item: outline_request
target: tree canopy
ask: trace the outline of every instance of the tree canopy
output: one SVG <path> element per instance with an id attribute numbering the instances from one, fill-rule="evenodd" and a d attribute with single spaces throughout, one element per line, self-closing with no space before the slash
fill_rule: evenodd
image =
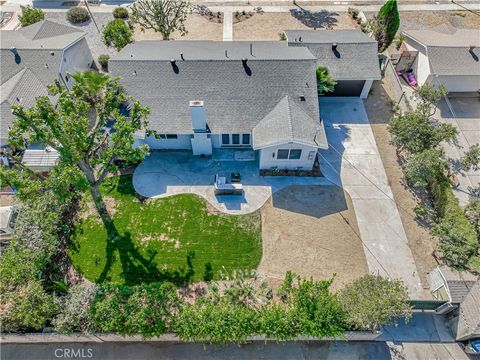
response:
<path id="1" fill-rule="evenodd" d="M 23 149 L 30 144 L 36 143 L 45 147 L 49 146 L 59 153 L 60 161 L 56 168 L 57 174 L 45 181 L 41 178 L 36 182 L 26 180 L 25 168 L 19 165 L 13 170 L 9 170 L 10 177 L 2 177 L 8 182 L 15 182 L 19 185 L 38 184 L 39 187 L 57 181 L 70 185 L 65 187 L 71 190 L 72 188 L 84 190 L 89 187 L 99 213 L 106 224 L 111 222 L 98 187 L 109 174 L 118 168 L 117 161 L 137 161 L 142 159 L 148 149 L 144 146 L 134 147 L 135 132 L 145 127 L 149 110 L 132 97 L 127 96 L 117 79 L 91 71 L 86 71 L 73 74 L 75 82 L 71 90 L 57 82 L 49 87 L 50 94 L 57 99 L 55 104 L 50 97 L 45 96 L 37 98 L 36 103 L 32 108 L 26 109 L 21 105 L 13 105 L 13 114 L 17 117 L 9 133 L 9 145 L 15 149 Z"/>
<path id="2" fill-rule="evenodd" d="M 187 34 L 185 24 L 187 17 L 187 15 L 191 8 L 189 2 L 182 0 L 138 0 L 131 6 L 132 12 L 130 17 L 133 22 L 138 24 L 143 32 L 146 29 L 151 29 L 161 34 L 164 40 L 169 40 L 172 34 L 177 31 L 183 36 Z"/>
<path id="3" fill-rule="evenodd" d="M 400 19 L 396 0 L 387 0 L 387 2 L 382 6 L 377 15 L 372 18 L 367 24 L 367 29 L 371 32 L 378 43 L 378 48 L 380 52 L 382 52 L 387 49 L 390 44 L 392 43 L 399 28 L 400 23 Z"/>

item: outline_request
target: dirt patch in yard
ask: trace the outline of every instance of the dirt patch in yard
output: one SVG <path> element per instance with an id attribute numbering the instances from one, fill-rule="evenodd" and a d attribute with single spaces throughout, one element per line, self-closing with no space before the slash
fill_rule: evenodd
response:
<path id="1" fill-rule="evenodd" d="M 468 11 L 407 11 L 400 13 L 401 25 L 401 30 L 414 29 L 429 29 L 438 26 L 449 26 L 459 28 L 480 28 L 480 17 Z"/>
<path id="2" fill-rule="evenodd" d="M 270 13 L 256 14 L 252 17 L 241 22 L 233 25 L 233 32 L 234 40 L 280 40 L 279 34 L 285 30 L 312 29 L 315 27 L 320 28 L 330 26 L 334 29 L 345 29 L 356 28 L 357 24 L 347 13 L 334 13 L 322 17 L 308 14 L 319 14 L 317 13 L 308 13 L 304 16 L 293 16 L 289 13 Z"/>
<path id="3" fill-rule="evenodd" d="M 191 14 L 187 17 L 186 28 L 189 33 L 182 37 L 178 32 L 173 33 L 172 39 L 179 40 L 223 40 L 223 24 L 211 21 L 207 18 L 197 14 Z M 151 30 L 145 30 L 143 33 L 137 25 L 134 34 L 135 41 L 146 40 L 162 40 L 162 35 Z"/>
<path id="4" fill-rule="evenodd" d="M 286 271 L 290 270 L 304 277 L 312 277 L 317 280 L 330 278 L 336 273 L 332 288 L 337 289 L 368 272 L 367 264 L 362 244 L 358 234 L 356 219 L 351 200 L 348 194 L 338 187 L 334 186 L 291 186 L 276 193 L 272 197 L 262 208 L 262 232 L 263 254 L 258 270 L 260 275 L 267 280 L 270 286 L 277 287 L 283 279 Z"/>
<path id="5" fill-rule="evenodd" d="M 403 179 L 403 174 L 396 151 L 396 148 L 390 144 L 391 137 L 387 129 L 388 122 L 392 115 L 391 108 L 389 104 L 390 98 L 382 81 L 375 81 L 372 87 L 371 93 L 365 102 L 365 106 L 371 126 L 387 176 L 389 185 L 393 193 L 407 237 L 416 265 L 424 289 L 429 289 L 426 274 L 438 265 L 433 255 L 436 245 L 435 241 L 431 237 L 429 230 L 418 223 L 415 219 L 414 208 L 420 203 L 420 199 L 405 186 Z"/>

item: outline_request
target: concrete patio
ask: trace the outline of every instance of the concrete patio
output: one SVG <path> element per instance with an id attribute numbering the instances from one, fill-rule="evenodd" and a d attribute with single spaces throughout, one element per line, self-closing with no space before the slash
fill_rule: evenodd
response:
<path id="1" fill-rule="evenodd" d="M 218 210 L 226 213 L 239 215 L 253 212 L 259 209 L 270 197 L 274 193 L 291 185 L 319 185 L 332 184 L 327 179 L 320 177 L 307 177 L 259 176 L 258 157 L 250 160 L 248 156 L 240 156 L 243 150 L 216 149 L 211 158 L 203 158 L 195 157 L 189 152 L 154 152 L 141 164 L 136 168 L 133 177 L 133 184 L 138 194 L 148 198 L 157 198 L 186 193 L 196 194 L 203 197 L 214 207 Z M 229 181 L 232 172 L 240 173 L 243 186 L 243 195 L 215 195 L 213 184 L 215 175 L 225 176 Z M 235 161 L 235 158 L 243 158 L 245 161 Z"/>

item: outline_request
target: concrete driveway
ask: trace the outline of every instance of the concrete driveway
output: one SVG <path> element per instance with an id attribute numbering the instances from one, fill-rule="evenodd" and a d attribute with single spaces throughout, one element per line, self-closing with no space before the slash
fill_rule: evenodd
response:
<path id="1" fill-rule="evenodd" d="M 133 177 L 133 184 L 136 191 L 141 195 L 148 198 L 164 197 L 182 193 L 192 193 L 203 197 L 218 210 L 230 214 L 246 214 L 256 211 L 270 198 L 273 193 L 291 185 L 318 185 L 331 184 L 327 179 L 318 177 L 263 177 L 259 176 L 258 158 L 251 161 L 235 161 L 235 150 L 221 149 L 215 151 L 211 158 L 203 158 L 195 157 L 189 152 L 154 152 L 141 164 L 136 168 Z M 215 195 L 213 184 L 215 173 L 230 179 L 232 171 L 240 173 L 243 186 L 243 195 Z"/>
<path id="2" fill-rule="evenodd" d="M 325 176 L 334 183 L 344 188 L 349 194 L 352 200 L 362 241 L 370 272 L 391 278 L 403 280 L 412 299 L 424 299 L 427 294 L 422 287 L 396 204 L 394 200 L 362 100 L 358 98 L 339 98 L 327 97 L 320 100 L 320 106 L 321 116 L 324 121 L 327 137 L 329 144 L 329 149 L 319 151 L 321 168 Z"/>
<path id="3" fill-rule="evenodd" d="M 472 189 L 478 186 L 480 182 L 480 170 L 476 171 L 472 170 L 465 172 L 460 169 L 459 164 L 459 160 L 472 145 L 480 143 L 480 99 L 478 94 L 468 96 L 449 96 L 448 104 L 444 99 L 439 103 L 437 112 L 435 116 L 439 118 L 440 121 L 451 124 L 456 127 L 459 133 L 457 144 L 444 144 L 443 147 L 452 167 L 457 170 L 457 175 L 460 185 L 453 190 L 461 205 L 466 205 L 472 192 Z"/>

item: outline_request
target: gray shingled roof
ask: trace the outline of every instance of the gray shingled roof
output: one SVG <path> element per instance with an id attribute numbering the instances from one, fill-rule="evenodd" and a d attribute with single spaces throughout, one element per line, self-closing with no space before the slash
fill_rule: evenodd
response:
<path id="1" fill-rule="evenodd" d="M 477 281 L 473 286 L 463 302 L 460 304 L 459 313 L 459 318 L 457 332 L 457 340 L 461 340 L 467 338 L 471 338 L 476 336 L 480 336 L 480 281 Z"/>
<path id="2" fill-rule="evenodd" d="M 472 29 L 449 29 L 448 28 L 433 30 L 412 30 L 404 31 L 404 34 L 427 48 L 427 53 L 432 73 L 438 75 L 480 75 L 480 30 Z"/>
<path id="3" fill-rule="evenodd" d="M 293 142 L 323 148 L 327 148 L 327 142 L 324 129 L 318 118 L 314 119 L 304 111 L 296 101 L 287 96 L 285 96 L 256 126 L 253 130 L 253 147 L 255 150 L 288 142 Z"/>
<path id="4" fill-rule="evenodd" d="M 447 279 L 448 289 L 450 293 L 451 301 L 453 303 L 461 303 L 465 298 L 470 291 L 472 287 L 475 283 L 475 281 L 448 280 Z"/>
<path id="5" fill-rule="evenodd" d="M 358 30 L 286 30 L 285 33 L 287 37 L 288 45 L 292 47 L 307 47 L 317 59 L 317 66 L 323 66 L 327 67 L 330 74 L 337 80 L 377 80 L 381 78 L 378 56 L 378 49 L 376 41 Z M 337 44 L 336 51 L 331 50 L 333 42 Z"/>
<path id="6" fill-rule="evenodd" d="M 71 27 L 44 20 L 30 26 L 14 31 L 0 31 L 0 89 L 1 95 L 0 112 L 1 116 L 0 123 L 0 140 L 2 144 L 6 141 L 9 128 L 13 119 L 11 112 L 11 105 L 15 103 L 23 104 L 28 107 L 34 105 L 35 98 L 47 94 L 46 86 L 58 78 L 61 61 L 62 52 L 64 48 L 84 37 L 84 33 Z M 17 57 L 10 49 L 16 47 Z"/>
<path id="7" fill-rule="evenodd" d="M 53 167 L 58 163 L 59 159 L 59 153 L 55 150 L 51 148 L 43 149 L 34 148 L 30 148 L 25 151 L 22 160 L 23 164 L 28 167 Z"/>
<path id="8" fill-rule="evenodd" d="M 165 133 L 192 133 L 191 117 L 189 111 L 189 100 L 204 100 L 207 123 L 212 133 L 248 133 L 287 95 L 293 99 L 306 98 L 300 105 L 309 116 L 315 119 L 319 118 L 318 98 L 316 89 L 315 60 L 307 49 L 287 48 L 286 43 L 276 42 L 253 43 L 253 56 L 251 56 L 249 42 L 179 41 L 143 41 L 129 45 L 109 60 L 109 70 L 113 76 L 119 76 L 127 91 L 151 109 L 148 128 Z M 170 63 L 171 58 L 176 59 L 175 64 Z M 246 64 L 242 63 L 242 58 L 247 59 Z M 224 57 L 226 48 L 228 58 Z M 181 60 L 181 53 L 185 60 Z M 203 44 L 208 51 L 202 48 Z"/>

